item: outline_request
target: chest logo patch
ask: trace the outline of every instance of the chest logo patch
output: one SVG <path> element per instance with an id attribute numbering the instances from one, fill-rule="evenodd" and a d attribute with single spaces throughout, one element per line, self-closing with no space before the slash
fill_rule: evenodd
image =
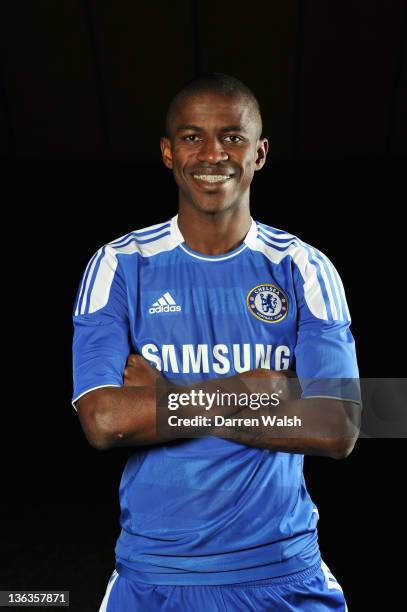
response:
<path id="1" fill-rule="evenodd" d="M 288 315 L 288 299 L 285 293 L 276 285 L 265 283 L 254 287 L 249 292 L 246 299 L 247 306 L 252 315 L 261 320 L 270 323 L 276 323 L 281 321 Z"/>

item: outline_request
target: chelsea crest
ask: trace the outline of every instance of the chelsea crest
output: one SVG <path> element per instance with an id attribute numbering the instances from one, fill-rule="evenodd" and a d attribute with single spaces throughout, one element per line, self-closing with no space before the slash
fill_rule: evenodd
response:
<path id="1" fill-rule="evenodd" d="M 258 285 L 251 289 L 247 296 L 246 300 L 247 306 L 252 315 L 261 320 L 270 323 L 276 323 L 281 321 L 287 316 L 288 310 L 288 300 L 286 294 L 279 288 L 276 285 L 264 283 L 266 284 Z"/>

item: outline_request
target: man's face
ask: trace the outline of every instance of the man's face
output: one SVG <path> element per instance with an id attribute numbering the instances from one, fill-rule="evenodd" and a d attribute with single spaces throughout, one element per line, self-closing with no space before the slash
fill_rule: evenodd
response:
<path id="1" fill-rule="evenodd" d="M 255 171 L 260 169 L 264 164 L 268 148 L 267 140 L 258 138 L 258 127 L 252 107 L 244 96 L 224 96 L 211 93 L 201 93 L 181 99 L 172 117 L 170 138 L 161 138 L 161 147 L 164 164 L 173 170 L 175 180 L 179 188 L 180 205 L 189 204 L 200 211 L 215 214 L 249 202 L 249 188 Z"/>

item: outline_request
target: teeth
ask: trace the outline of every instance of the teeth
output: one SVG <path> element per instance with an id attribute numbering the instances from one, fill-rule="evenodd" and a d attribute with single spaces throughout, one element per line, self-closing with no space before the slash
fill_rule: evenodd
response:
<path id="1" fill-rule="evenodd" d="M 194 174 L 193 177 L 199 180 L 211 182 L 219 182 L 228 180 L 230 178 L 229 175 L 198 175 Z"/>

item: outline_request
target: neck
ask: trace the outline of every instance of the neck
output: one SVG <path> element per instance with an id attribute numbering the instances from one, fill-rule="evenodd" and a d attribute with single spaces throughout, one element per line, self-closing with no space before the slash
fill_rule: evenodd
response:
<path id="1" fill-rule="evenodd" d="M 193 250 L 206 255 L 219 255 L 227 253 L 235 249 L 242 244 L 250 228 L 251 222 L 250 211 L 248 206 L 218 213 L 207 213 L 196 209 L 188 205 L 180 205 L 178 213 L 178 224 L 180 231 L 184 238 L 187 246 Z"/>

